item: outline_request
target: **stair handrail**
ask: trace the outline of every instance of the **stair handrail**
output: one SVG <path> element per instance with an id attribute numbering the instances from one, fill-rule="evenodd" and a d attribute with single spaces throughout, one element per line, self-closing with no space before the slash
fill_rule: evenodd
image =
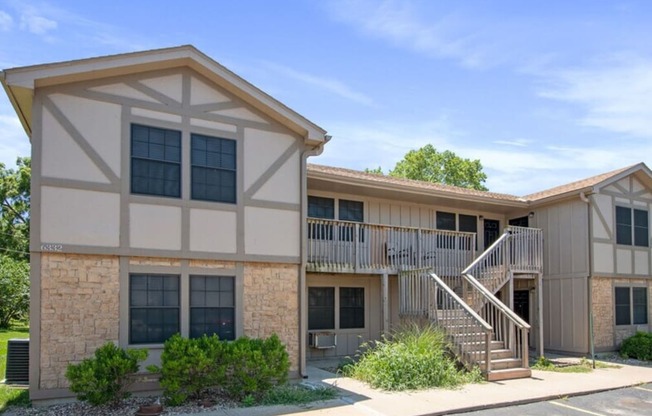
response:
<path id="1" fill-rule="evenodd" d="M 485 357 L 485 371 L 487 375 L 491 372 L 491 340 L 493 331 L 493 327 L 487 322 L 465 302 L 438 276 L 434 272 L 428 273 L 435 283 L 435 289 L 440 288 L 452 299 L 455 304 L 460 306 L 465 313 L 477 324 L 480 325 L 484 333 L 484 339 L 485 347 L 483 352 Z M 464 360 L 468 360 L 464 355 L 462 344 L 458 344 L 460 358 Z M 434 302 L 438 302 L 436 298 Z M 438 310 L 437 306 L 434 310 Z"/>
<path id="2" fill-rule="evenodd" d="M 493 254 L 494 248 L 498 246 L 504 242 L 502 241 L 509 239 L 511 235 L 509 231 L 506 231 L 495 241 L 468 266 L 462 271 L 462 274 L 467 274 L 478 265 L 481 261 Z"/>
<path id="3" fill-rule="evenodd" d="M 470 315 L 477 321 L 477 323 L 481 325 L 485 331 L 491 331 L 493 330 L 492 326 L 488 323 L 463 300 L 438 276 L 434 273 L 429 273 L 430 277 L 450 296 Z"/>
<path id="4" fill-rule="evenodd" d="M 515 323 L 521 329 L 528 329 L 528 330 L 532 327 L 493 294 L 489 291 L 479 282 L 471 275 L 465 272 L 462 276 L 475 288 L 491 303 L 500 310 L 507 315 L 509 319 Z"/>

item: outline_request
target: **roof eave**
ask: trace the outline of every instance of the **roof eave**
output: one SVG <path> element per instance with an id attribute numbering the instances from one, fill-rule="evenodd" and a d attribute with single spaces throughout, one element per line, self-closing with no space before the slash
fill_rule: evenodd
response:
<path id="1" fill-rule="evenodd" d="M 476 195 L 461 194 L 442 190 L 428 189 L 414 187 L 407 184 L 384 183 L 362 179 L 335 175 L 328 173 L 308 171 L 308 178 L 320 179 L 332 182 L 353 185 L 368 187 L 383 190 L 408 193 L 441 198 L 454 199 L 480 203 L 518 208 L 527 208 L 529 204 L 525 201 L 501 199 Z"/>
<path id="2" fill-rule="evenodd" d="M 8 97 L 10 102 L 16 113 L 26 133 L 31 140 L 32 135 L 32 131 L 31 120 L 26 116 L 25 109 L 20 105 L 19 101 L 16 96 L 14 89 L 7 84 L 6 79 L 6 74 L 4 71 L 0 71 L 0 82 Z"/>

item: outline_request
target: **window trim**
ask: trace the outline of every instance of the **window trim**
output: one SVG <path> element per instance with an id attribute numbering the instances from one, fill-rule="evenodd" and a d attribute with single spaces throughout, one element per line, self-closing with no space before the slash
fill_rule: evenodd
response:
<path id="1" fill-rule="evenodd" d="M 183 195 L 183 133 L 181 130 L 170 128 L 131 122 L 129 126 L 129 191 L 131 195 L 136 195 L 152 197 L 165 198 L 182 199 Z M 168 166 L 174 165 L 178 167 L 179 172 L 178 181 L 178 192 L 174 195 L 140 192 L 134 191 L 134 160 L 153 162 Z M 154 129 L 178 133 L 179 153 L 179 158 L 178 162 L 158 159 L 147 157 L 134 155 L 134 129 L 139 127 L 149 129 Z"/>
<path id="2" fill-rule="evenodd" d="M 211 202 L 212 203 L 237 204 L 238 197 L 237 176 L 238 162 L 237 153 L 237 140 L 233 139 L 190 132 L 190 200 Z M 227 172 L 233 173 L 233 200 L 219 199 L 201 198 L 195 195 L 194 169 L 196 168 L 208 171 Z M 220 142 L 220 147 L 224 141 L 232 142 L 234 153 L 233 155 L 234 161 L 233 160 L 234 167 L 232 168 L 209 166 L 206 164 L 201 164 L 197 161 L 194 160 L 195 150 L 193 146 L 196 139 L 203 139 L 207 141 L 211 140 Z M 209 153 L 207 149 L 205 153 Z"/>

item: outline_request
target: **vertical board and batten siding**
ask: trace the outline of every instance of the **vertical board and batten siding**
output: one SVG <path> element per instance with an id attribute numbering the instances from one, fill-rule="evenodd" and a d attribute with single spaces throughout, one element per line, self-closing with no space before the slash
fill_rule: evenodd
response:
<path id="1" fill-rule="evenodd" d="M 544 347 L 548 349 L 580 353 L 588 351 L 588 316 L 587 277 L 589 273 L 588 213 L 587 204 L 578 199 L 536 209 L 532 226 L 543 229 L 544 235 L 544 303 L 543 307 L 544 319 Z"/>
<path id="2" fill-rule="evenodd" d="M 300 188 L 302 139 L 191 70 L 175 69 L 124 77 L 44 88 L 36 91 L 35 113 L 40 119 L 44 140 L 35 140 L 38 186 L 40 209 L 33 249 L 38 251 L 43 243 L 62 251 L 122 254 L 130 250 L 141 255 L 223 258 L 233 260 L 263 259 L 298 263 L 300 252 Z M 180 131 L 182 147 L 181 166 L 181 198 L 134 195 L 130 193 L 130 125 L 134 123 Z M 190 137 L 192 133 L 236 140 L 237 156 L 236 204 L 229 204 L 190 200 Z"/>
<path id="3" fill-rule="evenodd" d="M 364 223 L 374 224 L 431 229 L 436 229 L 436 211 L 448 212 L 465 215 L 482 216 L 486 219 L 500 220 L 501 229 L 507 226 L 507 217 L 490 212 L 463 210 L 443 205 L 430 205 L 411 203 L 406 203 L 395 200 L 366 197 L 356 195 L 332 192 L 316 191 L 308 189 L 308 194 L 310 195 L 335 199 L 336 203 L 340 199 L 358 201 L 362 201 L 364 205 Z M 483 223 L 478 219 L 478 232 L 477 236 L 479 249 L 483 248 Z M 336 208 L 335 216 L 337 220 L 338 216 Z M 517 214 L 508 218 L 518 217 Z"/>

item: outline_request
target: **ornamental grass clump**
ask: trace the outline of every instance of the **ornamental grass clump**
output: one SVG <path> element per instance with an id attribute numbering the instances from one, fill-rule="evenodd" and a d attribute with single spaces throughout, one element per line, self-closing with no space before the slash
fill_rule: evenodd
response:
<path id="1" fill-rule="evenodd" d="M 482 380 L 479 370 L 468 372 L 460 367 L 450 352 L 449 344 L 443 331 L 432 326 L 420 327 L 416 325 L 409 325 L 397 330 L 391 338 L 385 338 L 365 346 L 365 350 L 359 354 L 357 362 L 345 365 L 342 370 L 346 375 L 367 383 L 375 388 L 391 391 L 414 390 L 438 387 L 453 387 L 470 382 L 476 382 Z"/>

